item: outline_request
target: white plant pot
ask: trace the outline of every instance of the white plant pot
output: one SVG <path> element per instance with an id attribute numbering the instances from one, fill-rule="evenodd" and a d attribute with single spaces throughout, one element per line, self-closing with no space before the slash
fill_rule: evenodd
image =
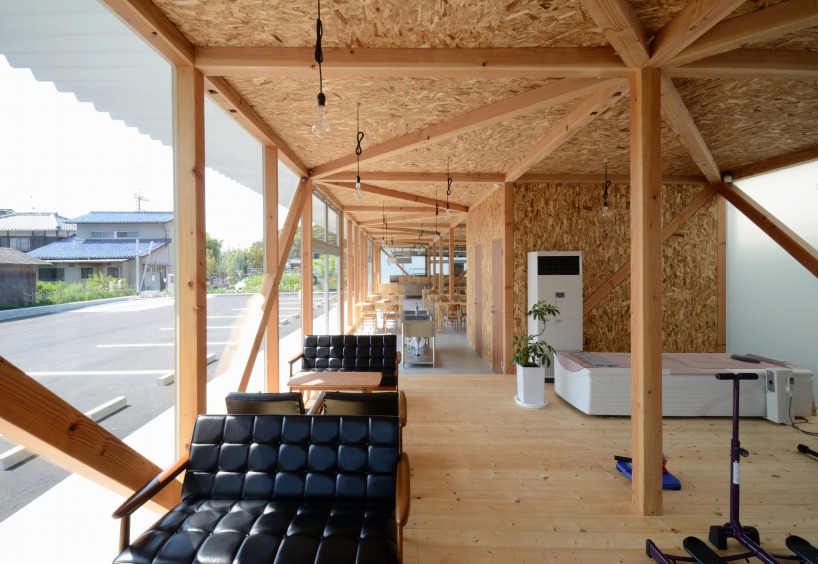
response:
<path id="1" fill-rule="evenodd" d="M 518 405 L 527 408 L 543 408 L 547 403 L 544 397 L 544 390 L 545 368 L 541 366 L 539 367 L 522 367 L 517 364 L 517 394 L 514 399 Z"/>

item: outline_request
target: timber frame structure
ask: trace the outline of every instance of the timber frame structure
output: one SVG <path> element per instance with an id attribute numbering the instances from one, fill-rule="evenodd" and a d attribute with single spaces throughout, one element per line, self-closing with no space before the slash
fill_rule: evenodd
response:
<path id="1" fill-rule="evenodd" d="M 662 515 L 661 464 L 662 243 L 704 205 L 718 198 L 721 223 L 726 199 L 749 217 L 812 273 L 818 276 L 818 253 L 729 182 L 734 180 L 818 159 L 818 0 L 591 0 L 496 2 L 492 1 L 328 2 L 324 24 L 324 84 L 333 132 L 322 140 L 310 134 L 319 74 L 313 58 L 315 2 L 248 0 L 237 5 L 227 0 L 100 0 L 174 66 L 176 198 L 178 437 L 187 437 L 205 402 L 204 97 L 210 97 L 264 145 L 267 279 L 263 320 L 248 353 L 245 385 L 266 332 L 269 358 L 278 358 L 274 310 L 278 285 L 299 219 L 307 224 L 313 188 L 341 211 L 351 255 L 359 266 L 364 264 L 363 242 L 380 236 L 380 213 L 400 214 L 393 222 L 395 241 L 416 242 L 422 231 L 431 247 L 432 224 L 449 176 L 455 185 L 449 201 L 453 218 L 439 228 L 450 245 L 468 243 L 467 233 L 481 217 L 499 214 L 504 296 L 503 320 L 492 328 L 501 335 L 506 372 L 515 320 L 514 283 L 523 268 L 514 257 L 516 196 L 530 184 L 600 187 L 603 157 L 611 161 L 610 180 L 625 187 L 630 203 L 630 260 L 585 295 L 586 315 L 630 275 L 630 346 L 633 370 L 633 506 L 642 515 Z M 8 364 L 1 362 L 0 419 L 6 436 L 118 491 L 129 493 L 159 470 Z M 275 221 L 278 159 L 302 177 L 286 223 L 279 235 Z M 700 194 L 669 222 L 662 222 L 662 189 L 679 184 L 698 185 Z M 364 199 L 354 200 L 356 107 L 359 102 L 366 140 L 360 160 Z M 724 346 L 724 304 L 721 300 L 716 348 Z M 277 387 L 276 361 L 269 361 L 270 388 Z M 360 293 L 364 282 L 350 273 L 350 286 Z M 493 209 L 477 211 L 488 201 Z"/>

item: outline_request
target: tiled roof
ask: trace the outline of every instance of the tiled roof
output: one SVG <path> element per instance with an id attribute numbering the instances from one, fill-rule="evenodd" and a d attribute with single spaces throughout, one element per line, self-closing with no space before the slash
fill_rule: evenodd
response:
<path id="1" fill-rule="evenodd" d="M 50 264 L 46 262 L 15 249 L 0 247 L 0 265 L 34 265 L 41 266 Z"/>
<path id="2" fill-rule="evenodd" d="M 31 212 L 20 212 L 0 217 L 0 232 L 11 231 L 54 231 L 61 230 L 76 231 L 76 225 L 72 223 L 66 218 L 52 212 L 45 213 Z"/>
<path id="3" fill-rule="evenodd" d="M 73 236 L 30 251 L 29 255 L 38 258 L 46 260 L 75 260 L 79 262 L 83 260 L 120 259 L 130 259 L 135 257 L 135 239 L 102 239 L 84 240 Z M 164 239 L 162 240 L 139 240 L 139 253 L 140 257 L 148 256 L 152 244 L 152 252 L 169 244 L 171 240 Z"/>
<path id="4" fill-rule="evenodd" d="M 173 212 L 139 211 L 131 211 L 127 212 L 119 211 L 94 211 L 70 220 L 78 224 L 133 224 L 156 223 L 167 223 L 173 221 Z"/>

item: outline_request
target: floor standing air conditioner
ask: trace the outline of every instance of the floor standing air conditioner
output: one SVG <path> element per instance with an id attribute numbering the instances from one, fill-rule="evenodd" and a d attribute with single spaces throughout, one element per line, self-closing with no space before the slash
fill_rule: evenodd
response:
<path id="1" fill-rule="evenodd" d="M 560 313 L 557 317 L 548 319 L 542 338 L 558 351 L 580 351 L 583 347 L 583 324 L 582 255 L 580 251 L 538 251 L 528 253 L 528 308 L 538 301 L 543 300 L 557 307 Z M 542 323 L 528 317 L 528 334 L 538 334 L 542 329 Z M 547 372 L 547 376 L 553 377 L 553 364 Z"/>

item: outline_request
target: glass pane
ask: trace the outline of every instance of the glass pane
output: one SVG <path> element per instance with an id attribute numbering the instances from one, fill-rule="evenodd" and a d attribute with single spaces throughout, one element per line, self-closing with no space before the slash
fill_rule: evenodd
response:
<path id="1" fill-rule="evenodd" d="M 320 198 L 313 194 L 312 200 L 313 224 L 312 229 L 314 241 L 327 241 L 327 221 L 326 216 L 327 206 Z"/>
<path id="2" fill-rule="evenodd" d="M 331 208 L 328 208 L 327 215 L 327 242 L 334 245 L 338 245 L 339 241 L 339 215 L 337 211 Z"/>

